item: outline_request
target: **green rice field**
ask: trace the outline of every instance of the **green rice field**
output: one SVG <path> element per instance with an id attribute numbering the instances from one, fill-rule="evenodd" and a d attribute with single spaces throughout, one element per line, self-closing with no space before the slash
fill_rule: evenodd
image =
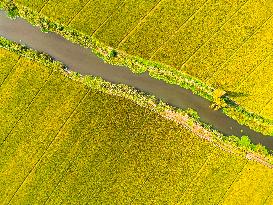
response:
<path id="1" fill-rule="evenodd" d="M 273 119 L 273 96 L 272 92 L 273 86 L 272 76 L 273 72 L 273 43 L 273 0 L 196 0 L 192 1 L 188 0 L 112 0 L 108 1 L 90 0 L 72 0 L 68 1 L 62 0 L 39 0 L 35 1 L 21 0 L 13 0 L 16 4 L 25 6 L 48 17 L 54 22 L 58 22 L 94 37 L 105 44 L 129 54 L 169 65 L 190 75 L 215 88 L 220 88 L 230 93 L 230 97 L 239 105 L 243 106 L 247 111 L 252 112 L 268 119 Z"/>
<path id="2" fill-rule="evenodd" d="M 250 204 L 273 204 L 273 170 L 265 166 L 242 157 L 222 150 L 195 135 L 181 125 L 160 116 L 151 110 L 139 106 L 127 99 L 106 94 L 82 84 L 67 77 L 60 71 L 40 64 L 1 48 L 0 53 L 0 198 L 0 204 L 151 204 Z"/>

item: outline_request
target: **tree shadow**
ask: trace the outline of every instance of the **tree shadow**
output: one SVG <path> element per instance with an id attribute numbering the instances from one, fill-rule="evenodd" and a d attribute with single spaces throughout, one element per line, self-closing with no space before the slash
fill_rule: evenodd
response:
<path id="1" fill-rule="evenodd" d="M 241 92 L 227 91 L 226 92 L 226 96 L 233 97 L 245 97 L 249 96 L 249 94 Z"/>

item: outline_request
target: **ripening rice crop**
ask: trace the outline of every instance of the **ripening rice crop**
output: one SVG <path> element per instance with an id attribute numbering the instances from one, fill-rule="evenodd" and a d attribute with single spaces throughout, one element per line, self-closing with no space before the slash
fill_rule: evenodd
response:
<path id="1" fill-rule="evenodd" d="M 273 33 L 273 0 L 235 0 L 231 1 L 223 0 L 144 0 L 137 1 L 131 0 L 90 1 L 84 0 L 59 1 L 55 0 L 41 1 L 13 0 L 16 4 L 27 7 L 48 17 L 53 21 L 59 22 L 72 28 L 91 36 L 108 45 L 132 55 L 138 56 L 171 66 L 198 79 L 211 86 L 225 90 L 236 103 L 243 106 L 246 110 L 273 120 L 273 98 L 271 90 L 273 89 L 271 81 L 272 71 L 270 62 L 273 49 L 272 45 Z"/>
<path id="2" fill-rule="evenodd" d="M 243 157 L 222 150 L 207 141 L 202 140 L 181 125 L 166 119 L 146 108 L 142 107 L 127 99 L 110 95 L 84 85 L 67 77 L 57 70 L 43 65 L 12 53 L 0 48 L 0 71 L 1 80 L 0 93 L 0 121 L 1 125 L 0 134 L 0 204 L 83 204 L 87 203 L 96 204 L 214 204 L 222 202 L 226 204 L 261 204 L 265 202 L 269 204 L 272 200 L 273 170 L 260 164 L 248 160 Z"/>

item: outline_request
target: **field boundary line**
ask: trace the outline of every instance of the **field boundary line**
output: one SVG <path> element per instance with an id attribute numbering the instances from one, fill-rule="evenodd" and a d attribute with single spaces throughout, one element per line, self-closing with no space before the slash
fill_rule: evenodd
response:
<path id="1" fill-rule="evenodd" d="M 44 8 L 48 5 L 51 0 L 47 0 L 47 2 L 42 6 L 38 12 L 38 14 L 40 14 Z"/>
<path id="2" fill-rule="evenodd" d="M 180 68 L 182 68 L 188 61 L 189 60 L 203 47 L 217 34 L 221 31 L 224 26 L 239 12 L 249 1 L 250 0 L 248 0 L 240 6 L 227 20 L 223 23 L 223 25 L 218 28 L 217 31 L 216 31 L 201 45 L 193 52 L 191 56 L 190 56 L 185 60 Z"/>
<path id="3" fill-rule="evenodd" d="M 125 4 L 126 0 L 122 2 L 118 5 L 117 6 L 105 20 L 103 23 L 102 21 L 102 23 L 91 35 L 91 37 L 97 33 L 99 29 L 103 27 L 108 21 L 113 15 L 114 17 L 114 14 L 116 14 L 118 10 L 122 8 Z"/>
<path id="4" fill-rule="evenodd" d="M 150 178 L 151 177 L 151 173 L 153 172 L 155 168 L 153 167 L 151 171 L 147 173 L 147 177 L 145 178 L 143 182 L 138 189 L 138 190 L 135 194 L 130 201 L 129 205 L 130 204 L 132 204 L 134 200 L 135 200 L 137 196 L 143 188 L 146 183 Z"/>
<path id="5" fill-rule="evenodd" d="M 246 160 L 246 162 L 243 166 L 242 168 L 238 173 L 228 188 L 225 193 L 223 197 L 219 199 L 219 203 L 218 201 L 217 205 L 223 204 L 223 203 L 228 195 L 228 193 L 233 184 L 237 181 L 238 178 L 242 176 L 242 173 L 246 166 L 247 164 L 248 166 L 249 160 Z"/>
<path id="6" fill-rule="evenodd" d="M 90 92 L 93 89 L 89 89 L 85 95 L 82 98 L 72 111 L 61 127 L 57 132 L 56 134 L 48 145 L 45 149 L 41 156 L 31 169 L 23 180 L 19 186 L 13 194 L 8 203 L 9 205 L 10 203 L 16 194 L 25 182 L 32 172 L 37 166 L 42 159 L 45 154 L 56 138 L 65 126 L 68 121 L 72 116 L 76 110 L 80 105 L 85 98 Z"/>
<path id="7" fill-rule="evenodd" d="M 118 49 L 121 45 L 122 44 L 135 32 L 142 23 L 143 22 L 148 18 L 148 16 L 154 12 L 164 0 L 160 0 L 145 14 L 147 15 L 145 15 L 141 18 L 140 19 L 138 23 L 135 24 L 137 25 L 133 27 L 132 30 L 127 33 L 127 35 L 125 35 L 123 39 L 118 43 L 117 47 Z"/>
<path id="8" fill-rule="evenodd" d="M 269 199 L 273 192 L 273 188 L 272 188 L 267 196 L 264 201 L 262 205 L 265 205 L 268 199 Z"/>
<path id="9" fill-rule="evenodd" d="M 151 60 L 161 48 L 168 44 L 169 41 L 173 39 L 186 24 L 191 20 L 192 20 L 192 19 L 200 10 L 204 8 L 204 6 L 211 0 L 206 0 L 202 6 L 195 10 L 196 11 L 192 13 L 184 22 L 172 35 L 170 35 L 168 39 L 162 43 L 150 57 L 149 60 Z"/>
<path id="10" fill-rule="evenodd" d="M 212 154 L 211 152 L 211 154 L 207 156 L 207 158 L 203 164 L 200 168 L 196 173 L 193 179 L 192 180 L 185 189 L 181 195 L 179 200 L 179 202 L 182 197 L 183 199 L 183 197 L 186 192 L 191 186 L 200 175 L 202 172 L 205 166 L 212 157 L 212 155 L 213 155 L 217 154 L 215 153 Z"/>
<path id="11" fill-rule="evenodd" d="M 2 86 L 10 75 L 12 71 L 14 71 L 15 68 L 18 64 L 21 58 L 21 57 L 20 55 L 18 59 L 12 67 L 8 74 L 7 75 L 3 80 L 3 81 L 0 85 L 0 89 Z"/>
<path id="12" fill-rule="evenodd" d="M 86 142 L 83 146 L 84 147 L 80 147 L 78 154 L 76 154 L 76 155 L 70 162 L 69 160 L 69 164 L 67 168 L 64 172 L 63 176 L 62 176 L 57 184 L 53 189 L 49 196 L 48 196 L 46 200 L 43 204 L 45 205 L 47 202 L 51 197 L 55 190 L 67 175 L 67 174 L 69 170 L 73 164 L 74 163 L 75 163 L 78 158 L 83 151 L 83 149 L 90 143 L 90 139 L 92 138 L 88 138 L 88 140 Z M 77 142 L 81 141 L 79 139 L 78 138 Z M 62 161 L 61 166 L 63 163 Z M 89 131 L 91 130 L 89 129 L 88 129 Z M 84 140 L 83 140 L 82 141 L 86 141 Z M 87 128 L 89 128 L 88 126 Z"/>
<path id="13" fill-rule="evenodd" d="M 21 120 L 24 115 L 26 112 L 30 107 L 33 103 L 36 98 L 41 92 L 43 88 L 44 88 L 48 81 L 49 81 L 50 77 L 52 77 L 53 71 L 52 71 L 50 75 L 48 77 L 44 82 L 42 86 L 39 89 L 36 94 L 35 94 L 30 102 L 24 110 L 20 112 L 21 115 L 18 120 L 17 120 L 12 128 L 4 139 L 2 143 L 1 141 L 0 148 L 3 145 L 14 129 Z"/>
<path id="14" fill-rule="evenodd" d="M 82 152 L 80 151 L 77 155 L 74 160 L 71 160 L 74 162 L 70 162 L 69 160 L 69 164 L 68 166 L 64 171 L 63 175 L 59 178 L 58 182 L 53 188 L 51 192 L 47 198 L 43 203 L 43 205 L 45 205 L 51 197 L 54 192 L 63 180 L 63 179 L 67 177 L 69 171 L 72 165 L 77 159 L 79 155 Z M 64 163 L 63 161 L 62 164 Z"/>
<path id="15" fill-rule="evenodd" d="M 209 80 L 209 79 L 213 78 L 214 75 L 219 71 L 229 62 L 231 61 L 234 56 L 238 51 L 252 39 L 252 37 L 254 37 L 268 21 L 269 20 L 273 17 L 273 14 L 272 14 L 263 22 L 262 23 L 262 24 L 258 26 L 258 27 L 246 40 L 246 41 L 241 44 L 232 54 L 233 55 L 231 55 L 222 63 L 221 64 L 220 68 L 215 70 L 211 76 L 207 79 L 205 81 Z M 213 66 L 214 68 L 214 65 Z"/>
<path id="16" fill-rule="evenodd" d="M 257 66 L 249 70 L 250 71 L 245 74 L 248 76 L 246 76 L 242 79 L 240 84 L 235 88 L 236 90 L 240 89 L 243 83 L 247 81 L 248 77 L 249 79 L 252 74 L 253 73 L 264 63 L 265 63 L 268 58 L 272 57 L 273 53 L 271 51 L 270 54 L 265 57 Z M 269 86 L 268 83 L 266 87 Z"/>
<path id="17" fill-rule="evenodd" d="M 259 113 L 257 114 L 262 115 L 262 113 L 264 110 L 269 104 L 273 99 L 273 97 L 271 97 L 264 105 L 260 111 L 257 112 Z"/>
<path id="18" fill-rule="evenodd" d="M 84 11 L 82 10 L 86 8 L 85 7 L 93 0 L 88 0 L 90 1 L 87 1 L 79 11 L 66 23 L 65 22 L 66 26 L 69 26 L 70 24 L 80 13 L 80 12 Z"/>
<path id="19" fill-rule="evenodd" d="M 48 196 L 46 200 L 43 204 L 45 205 L 47 202 L 51 197 L 55 190 L 67 175 L 69 170 L 70 170 L 71 166 L 75 163 L 85 147 L 87 146 L 88 143 L 89 145 L 90 139 L 89 137 L 88 139 L 84 145 L 82 146 L 84 147 L 80 147 L 79 151 L 74 158 L 73 160 L 73 157 L 71 161 L 69 161 L 69 164 L 67 168 L 64 172 L 64 173 L 61 177 L 60 179 L 59 177 L 59 182 L 55 185 L 52 191 L 49 196 Z M 81 141 L 78 138 L 77 142 Z M 65 162 L 60 163 L 62 164 Z M 86 140 L 81 140 L 84 141 Z"/>

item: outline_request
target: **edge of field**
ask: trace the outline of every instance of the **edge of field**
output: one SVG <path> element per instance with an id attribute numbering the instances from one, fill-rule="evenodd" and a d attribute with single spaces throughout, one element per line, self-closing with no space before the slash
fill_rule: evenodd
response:
<path id="1" fill-rule="evenodd" d="M 175 84 L 192 91 L 193 93 L 203 97 L 213 103 L 219 108 L 228 116 L 237 121 L 242 125 L 246 125 L 252 129 L 265 135 L 273 136 L 273 120 L 265 118 L 246 109 L 230 99 L 228 95 L 221 96 L 220 102 L 226 106 L 217 105 L 218 99 L 214 98 L 215 91 L 219 93 L 219 90 L 209 86 L 197 79 L 165 64 L 144 59 L 140 57 L 130 55 L 120 50 L 116 50 L 102 43 L 96 39 L 76 30 L 58 23 L 54 22 L 49 18 L 34 11 L 26 7 L 16 4 L 12 1 L 0 2 L 0 9 L 3 9 L 8 12 L 11 17 L 19 16 L 35 26 L 40 27 L 42 31 L 47 32 L 49 31 L 57 33 L 74 43 L 80 44 L 86 48 L 91 48 L 95 54 L 109 64 L 127 66 L 133 73 L 139 73 L 148 72 L 151 77 L 164 81 L 170 84 Z"/>
<path id="2" fill-rule="evenodd" d="M 6 39 L 7 38 L 0 37 L 0 48 L 3 48 L 48 67 L 61 71 L 66 76 L 71 79 L 83 84 L 88 87 L 110 95 L 112 95 L 128 99 L 140 106 L 147 108 L 167 119 L 184 126 L 202 139 L 209 141 L 215 146 L 223 150 L 234 154 L 239 155 L 262 164 L 270 168 L 273 168 L 273 156 L 263 145 L 253 145 L 249 140 L 247 144 L 241 142 L 241 138 L 234 136 L 225 136 L 210 126 L 200 121 L 197 113 L 190 109 L 184 110 L 170 106 L 152 96 L 124 84 L 114 84 L 106 81 L 99 77 L 95 77 L 90 75 L 84 76 L 76 72 L 71 71 L 62 63 L 53 59 L 52 57 L 44 53 L 36 51 L 23 45 L 21 45 Z"/>

